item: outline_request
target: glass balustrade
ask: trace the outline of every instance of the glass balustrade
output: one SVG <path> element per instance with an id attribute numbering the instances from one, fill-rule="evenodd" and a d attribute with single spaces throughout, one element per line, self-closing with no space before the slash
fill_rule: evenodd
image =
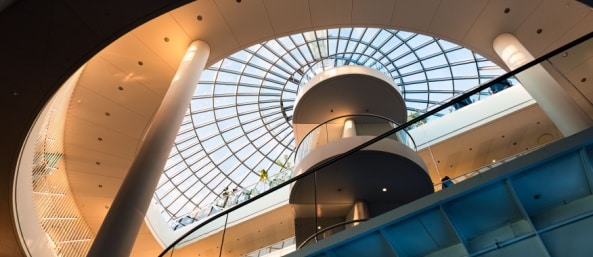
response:
<path id="1" fill-rule="evenodd" d="M 347 156 L 370 147 L 383 140 L 396 140 L 416 150 L 425 163 L 436 191 L 447 190 L 445 185 L 454 187 L 473 177 L 564 137 L 542 109 L 522 87 L 523 77 L 538 69 L 544 69 L 587 114 L 593 114 L 593 106 L 585 90 L 586 74 L 590 74 L 593 61 L 589 50 L 593 48 L 592 33 L 567 45 L 516 70 L 477 87 L 445 103 L 419 112 L 410 121 L 398 125 L 384 118 L 371 115 L 353 115 L 336 118 L 316 127 L 302 139 L 297 149 L 296 162 L 324 145 L 348 136 L 371 136 L 368 141 L 341 154 L 322 161 L 309 170 L 291 178 L 287 177 L 268 190 L 243 200 L 232 200 L 233 204 L 201 221 L 167 248 L 160 256 L 280 256 L 296 249 L 301 242 L 294 242 L 296 232 L 308 237 L 328 230 L 337 235 L 351 226 L 338 226 L 346 220 L 319 220 L 318 206 L 323 190 L 317 186 L 318 170 L 340 164 Z M 309 194 L 296 199 L 289 194 L 297 182 L 307 181 Z M 453 106 L 468 99 L 478 99 L 487 90 L 492 96 L 459 108 Z M 357 133 L 351 135 L 345 128 L 350 119 Z M 294 218 L 295 211 L 306 214 L 299 221 Z M 501 92 L 499 84 L 511 80 L 512 86 L 503 87 Z M 321 237 L 312 240 L 322 240 L 333 235 L 321 233 Z M 381 188 L 383 181 L 379 180 L 372 187 Z M 294 230 L 299 226 L 307 226 L 306 230 Z M 397 188 L 384 188 L 385 192 Z M 278 243 L 289 240 L 290 244 Z M 275 244 L 280 245 L 268 251 Z M 443 212 L 453 211 L 446 208 Z"/>
<path id="2" fill-rule="evenodd" d="M 387 118 L 376 115 L 368 114 L 353 114 L 334 118 L 316 126 L 301 139 L 296 151 L 294 163 L 298 163 L 306 156 L 313 151 L 333 142 L 341 140 L 348 137 L 359 136 L 377 136 L 387 132 L 397 127 L 397 123 Z M 417 149 L 412 137 L 408 134 L 406 130 L 400 130 L 387 137 L 387 139 L 397 141 L 407 146 L 413 150 Z"/>

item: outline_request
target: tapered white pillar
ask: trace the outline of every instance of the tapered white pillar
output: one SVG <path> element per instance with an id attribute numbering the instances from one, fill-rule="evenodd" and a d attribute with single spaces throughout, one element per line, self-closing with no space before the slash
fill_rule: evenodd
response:
<path id="1" fill-rule="evenodd" d="M 210 50 L 207 44 L 197 40 L 191 44 L 186 53 L 170 86 L 147 131 L 142 140 L 141 146 L 135 159 L 114 200 L 87 256 L 92 257 L 125 257 L 129 256 L 160 177 L 162 173 L 172 146 L 209 55 Z"/>
<path id="2" fill-rule="evenodd" d="M 574 101 L 557 82 L 542 66 L 538 64 L 528 69 L 517 74 L 516 77 L 527 91 L 543 110 L 564 136 L 569 136 L 593 126 L 593 122 L 589 117 Z M 495 38 L 493 42 L 493 48 L 505 63 L 511 70 L 515 69 L 535 59 L 514 35 L 507 33 L 503 33 Z"/>
<path id="3" fill-rule="evenodd" d="M 357 136 L 356 126 L 354 120 L 350 119 L 347 119 L 344 124 L 342 135 L 342 138 L 347 138 L 355 136 Z"/>

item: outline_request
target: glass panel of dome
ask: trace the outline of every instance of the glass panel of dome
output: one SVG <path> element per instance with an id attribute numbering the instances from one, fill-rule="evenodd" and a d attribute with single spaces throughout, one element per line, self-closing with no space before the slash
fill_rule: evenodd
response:
<path id="1" fill-rule="evenodd" d="M 248 144 L 250 145 L 247 145 L 243 148 L 239 150 L 236 154 L 236 156 L 240 157 L 243 161 L 245 164 L 249 156 L 253 155 L 256 151 L 252 144 Z M 248 165 L 248 167 L 252 168 L 255 166 L 251 165 Z M 245 136 L 244 138 L 246 139 Z"/>
<path id="2" fill-rule="evenodd" d="M 198 181 L 197 177 L 196 177 L 192 174 L 193 175 L 189 176 L 182 181 L 179 185 L 178 187 L 180 191 L 184 192 L 184 194 L 188 194 L 187 193 L 186 191 L 192 187 L 192 185 L 195 185 Z"/>
<path id="3" fill-rule="evenodd" d="M 175 185 L 179 185 L 184 182 L 187 178 L 189 178 L 192 174 L 191 172 L 185 169 L 183 170 L 171 178 L 171 180 Z"/>
<path id="4" fill-rule="evenodd" d="M 265 43 L 264 47 L 266 47 L 269 51 L 273 52 L 276 56 L 280 57 L 286 54 L 287 52 L 285 48 L 277 41 L 275 40 L 270 40 Z"/>
<path id="5" fill-rule="evenodd" d="M 251 168 L 253 171 L 256 167 L 264 157 L 260 152 L 256 151 L 255 151 L 250 155 L 246 157 L 248 157 L 244 162 L 246 166 Z"/>
<path id="6" fill-rule="evenodd" d="M 199 144 L 199 141 L 195 137 L 184 141 L 178 142 L 177 145 L 178 149 L 182 150 L 190 148 Z"/>
<path id="7" fill-rule="evenodd" d="M 264 60 L 268 63 L 273 63 L 278 57 L 278 55 L 277 55 L 269 50 L 269 49 L 265 47 L 261 47 L 256 53 L 256 55 L 260 58 Z"/>
<path id="8" fill-rule="evenodd" d="M 244 104 L 248 104 L 257 103 L 258 101 L 258 97 L 254 95 L 240 95 L 236 97 L 236 101 L 239 103 Z"/>
<path id="9" fill-rule="evenodd" d="M 448 51 L 452 49 L 459 49 L 460 47 L 460 46 L 450 42 L 446 40 L 440 39 L 436 40 L 444 51 Z"/>
<path id="10" fill-rule="evenodd" d="M 162 184 L 161 186 L 157 188 L 156 192 L 155 192 L 158 197 L 160 198 L 164 196 L 171 190 L 175 187 L 170 181 L 166 181 L 168 182 Z"/>
<path id="11" fill-rule="evenodd" d="M 194 179 L 190 180 L 194 182 L 190 183 L 188 183 L 189 188 L 185 189 L 184 194 L 186 196 L 191 200 L 193 199 L 200 189 L 201 189 L 205 186 L 196 178 L 198 177 L 194 176 L 195 180 Z"/>
<path id="12" fill-rule="evenodd" d="M 474 59 L 472 52 L 467 49 L 463 48 L 460 48 L 460 49 L 446 53 L 447 57 L 449 60 L 449 62 L 453 63 L 460 62 L 466 60 Z"/>
<path id="13" fill-rule="evenodd" d="M 165 197 L 161 199 L 162 204 L 165 206 L 167 206 L 171 204 L 176 199 L 181 195 L 181 192 L 176 188 L 172 188 L 167 194 Z"/>
<path id="14" fill-rule="evenodd" d="M 208 81 L 215 81 L 217 75 L 217 71 L 208 69 L 204 70 L 203 70 L 201 75 L 200 80 L 205 82 Z M 207 91 L 203 91 L 207 89 L 206 88 L 198 86 L 197 88 L 198 92 L 202 93 L 208 93 Z"/>
<path id="15" fill-rule="evenodd" d="M 215 160 L 220 160 L 226 158 L 231 155 L 231 153 L 229 149 L 225 146 L 219 148 L 213 152 L 210 153 L 211 158 Z"/>
<path id="16" fill-rule="evenodd" d="M 232 171 L 237 168 L 240 163 L 240 161 L 234 156 L 230 156 L 225 160 L 223 161 L 218 165 L 220 170 L 224 172 L 224 173 L 228 175 Z"/>
<path id="17" fill-rule="evenodd" d="M 230 181 L 229 180 L 223 181 L 225 180 L 226 176 L 221 173 L 220 171 L 216 170 L 216 172 L 214 171 L 212 171 L 212 173 L 216 173 L 215 177 L 209 182 L 207 183 L 207 187 L 212 188 L 217 188 L 224 189 L 221 187 L 219 187 L 219 184 L 223 184 L 223 187 L 228 185 Z M 221 190 L 220 190 L 219 193 L 223 191 Z M 225 183 L 221 183 L 224 181 Z"/>
<path id="18" fill-rule="evenodd" d="M 230 118 L 232 119 L 228 119 L 220 121 L 219 122 L 219 129 L 220 131 L 224 131 L 228 129 L 232 129 L 232 128 L 240 125 L 239 120 L 236 118 Z"/>
<path id="19" fill-rule="evenodd" d="M 261 82 L 261 77 L 253 75 L 247 75 L 243 74 L 240 78 L 240 86 L 246 86 L 244 87 L 253 86 L 259 86 L 259 85 Z"/>
<path id="20" fill-rule="evenodd" d="M 217 120 L 220 120 L 231 117 L 236 117 L 237 113 L 236 114 L 236 109 L 233 105 L 233 107 L 223 108 L 217 109 L 214 111 L 215 117 L 216 115 Z"/>
<path id="21" fill-rule="evenodd" d="M 233 94 L 235 93 L 237 88 L 236 84 L 238 81 L 238 75 L 224 75 L 219 82 L 235 83 L 233 84 L 235 85 L 223 84 L 217 84 L 214 89 L 214 93 L 217 94 Z M 234 81 L 226 81 L 227 79 L 232 80 L 236 80 Z M 234 78 L 228 77 L 229 76 L 234 76 Z"/>
<path id="22" fill-rule="evenodd" d="M 196 206 L 188 200 L 187 200 L 177 212 L 177 216 L 180 217 L 183 215 L 187 214 L 194 210 L 194 209 Z"/>
<path id="23" fill-rule="evenodd" d="M 208 188 L 203 185 L 197 188 L 202 188 L 196 194 L 189 198 L 191 202 L 199 206 L 203 206 L 204 204 L 202 203 L 204 199 L 210 192 Z"/>
<path id="24" fill-rule="evenodd" d="M 232 59 L 225 59 L 222 64 L 221 67 L 222 69 L 229 70 L 239 71 L 242 70 L 245 64 L 237 59 L 238 60 Z"/>
<path id="25" fill-rule="evenodd" d="M 197 99 L 194 97 L 191 102 L 190 105 L 191 110 L 194 111 L 206 110 L 212 107 L 212 99 L 207 99 L 199 98 Z"/>
<path id="26" fill-rule="evenodd" d="M 435 69 L 431 69 L 426 71 L 427 77 L 436 79 L 437 78 L 444 78 L 449 80 L 453 77 L 452 76 L 451 70 L 449 66 L 446 66 L 446 67 Z"/>
<path id="27" fill-rule="evenodd" d="M 210 180 L 207 176 L 213 168 L 214 170 L 214 164 L 212 163 L 210 158 L 204 158 L 204 159 L 194 165 L 192 165 L 191 169 L 195 174 L 198 178 L 199 177 L 202 182 L 206 182 Z"/>
<path id="28" fill-rule="evenodd" d="M 209 124 L 211 125 L 201 126 L 196 128 L 196 133 L 198 136 L 198 138 L 203 140 L 211 137 L 217 133 L 217 128 L 215 124 Z"/>
<path id="29" fill-rule="evenodd" d="M 475 63 L 467 63 L 469 64 L 455 65 L 451 67 L 451 68 L 453 76 L 458 77 L 463 76 L 467 77 L 468 76 L 476 76 L 477 72 L 477 68 Z"/>
<path id="30" fill-rule="evenodd" d="M 244 50 L 241 50 L 231 55 L 229 58 L 233 58 L 232 59 L 244 62 L 244 60 L 249 60 L 247 59 L 251 58 L 252 54 Z M 202 79 L 200 76 L 200 80 Z"/>

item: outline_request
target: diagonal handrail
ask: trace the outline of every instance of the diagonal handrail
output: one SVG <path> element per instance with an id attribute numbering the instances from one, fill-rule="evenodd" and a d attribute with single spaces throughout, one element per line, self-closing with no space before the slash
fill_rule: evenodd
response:
<path id="1" fill-rule="evenodd" d="M 471 96 L 493 85 L 501 82 L 548 59 L 568 50 L 573 47 L 578 45 L 589 39 L 593 38 L 593 31 L 587 34 L 530 62 L 520 67 L 456 97 L 450 101 L 427 112 L 411 120 L 405 122 L 399 126 L 384 133 L 341 154 L 328 158 L 313 166 L 308 170 L 254 197 L 248 200 L 238 204 L 213 216 L 209 219 L 197 225 L 177 239 L 163 251 L 158 257 L 162 257 L 185 238 L 197 230 L 214 220 L 238 209 L 278 190 L 279 189 L 332 164 L 377 142 L 399 131 L 408 127 L 413 124 L 439 112 L 466 98 Z"/>

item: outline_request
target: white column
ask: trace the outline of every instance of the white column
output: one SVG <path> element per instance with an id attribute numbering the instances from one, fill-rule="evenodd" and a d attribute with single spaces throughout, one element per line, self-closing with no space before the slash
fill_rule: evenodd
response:
<path id="1" fill-rule="evenodd" d="M 356 136 L 357 134 L 355 121 L 351 119 L 347 119 L 344 124 L 343 130 L 342 133 L 342 138 L 346 138 Z"/>
<path id="2" fill-rule="evenodd" d="M 172 146 L 207 60 L 210 52 L 209 46 L 205 42 L 197 41 L 190 45 L 167 92 L 148 129 L 142 140 L 140 148 L 114 200 L 87 256 L 92 257 L 125 257 L 129 256 L 160 177 L 162 173 Z"/>
<path id="3" fill-rule="evenodd" d="M 538 64 L 517 74 L 516 77 L 521 83 L 526 90 L 539 105 L 564 136 L 569 136 L 593 126 L 593 122 L 589 117 L 575 102 L 558 83 L 542 66 Z M 513 70 L 529 62 L 534 60 L 534 58 L 523 45 L 519 42 L 517 38 L 508 33 L 503 33 L 495 38 L 493 42 L 493 48 L 511 70 Z"/>

